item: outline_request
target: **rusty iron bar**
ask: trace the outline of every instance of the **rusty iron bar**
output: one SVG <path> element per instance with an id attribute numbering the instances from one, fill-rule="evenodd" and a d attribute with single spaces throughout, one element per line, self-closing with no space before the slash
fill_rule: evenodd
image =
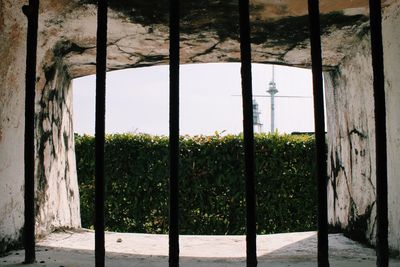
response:
<path id="1" fill-rule="evenodd" d="M 244 145 L 245 153 L 245 170 L 246 192 L 246 261 L 247 267 L 253 267 L 257 266 L 256 239 L 256 201 L 255 180 L 254 141 L 253 117 L 252 98 L 252 82 L 251 59 L 250 19 L 249 18 L 249 0 L 239 0 L 240 37 L 241 63 L 242 98 L 243 112 Z"/>
<path id="2" fill-rule="evenodd" d="M 34 143 L 35 105 L 36 75 L 37 53 L 38 20 L 39 12 L 39 0 L 29 0 L 29 5 L 23 6 L 22 9 L 28 20 L 27 39 L 26 70 L 25 85 L 26 89 L 25 104 L 25 127 L 24 150 L 24 180 L 25 184 L 24 197 L 24 224 L 23 239 L 25 251 L 25 263 L 30 264 L 35 262 L 35 202 L 34 177 L 35 149 Z"/>
<path id="3" fill-rule="evenodd" d="M 318 267 L 329 267 L 328 241 L 328 224 L 327 201 L 327 161 L 326 148 L 325 129 L 324 106 L 323 78 L 322 73 L 322 55 L 320 31 L 319 4 L 319 0 L 308 0 L 308 8 L 310 24 L 311 57 L 312 61 L 313 90 L 314 108 L 315 131 L 316 149 L 316 180 L 318 192 Z"/>
<path id="4" fill-rule="evenodd" d="M 170 18 L 169 26 L 170 34 L 170 45 L 169 52 L 170 60 L 169 69 L 170 95 L 169 110 L 170 114 L 169 131 L 169 164 L 170 169 L 169 192 L 169 267 L 179 267 L 179 73 L 180 53 L 179 49 L 180 41 L 180 0 L 170 0 L 169 12 Z"/>
<path id="5" fill-rule="evenodd" d="M 375 134 L 376 148 L 376 193 L 377 215 L 377 244 L 376 248 L 377 258 L 377 267 L 385 267 L 389 266 L 388 231 L 388 205 L 387 158 L 386 121 L 385 88 L 383 52 L 381 2 L 380 0 L 369 0 L 370 15 L 371 39 L 373 77 L 374 107 L 376 136 Z"/>
<path id="6" fill-rule="evenodd" d="M 97 26 L 96 67 L 96 99 L 95 132 L 95 267 L 105 267 L 105 237 L 104 233 L 105 229 L 104 221 L 105 189 L 104 156 L 105 138 L 105 109 L 106 87 L 106 75 L 107 53 L 107 20 L 108 0 L 99 0 L 98 3 Z"/>

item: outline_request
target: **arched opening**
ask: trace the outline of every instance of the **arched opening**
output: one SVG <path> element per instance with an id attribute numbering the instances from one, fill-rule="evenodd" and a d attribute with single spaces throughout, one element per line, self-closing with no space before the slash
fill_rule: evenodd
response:
<path id="1" fill-rule="evenodd" d="M 213 128 L 215 124 L 219 127 L 229 119 L 233 120 L 233 126 L 222 128 L 222 134 L 236 134 L 242 131 L 241 99 L 235 96 L 240 90 L 240 66 L 233 63 L 225 64 L 184 65 L 181 67 L 182 75 L 181 119 L 184 126 L 184 119 L 194 120 L 196 124 L 190 124 L 182 134 L 201 135 L 212 135 L 220 129 Z M 142 116 L 156 128 L 162 127 L 162 120 L 168 120 L 167 112 L 168 98 L 167 94 L 168 76 L 168 70 L 165 66 L 135 70 L 137 74 L 124 71 L 109 73 L 106 111 L 112 115 L 106 117 L 106 127 L 108 133 L 122 133 L 131 131 L 131 125 L 137 121 L 135 114 Z M 275 71 L 275 81 L 280 91 L 287 96 L 311 96 L 310 71 L 278 66 Z M 301 131 L 311 132 L 310 128 L 297 128 L 296 124 L 289 124 L 294 120 L 299 121 L 308 112 L 308 120 L 312 119 L 312 103 L 311 99 L 299 99 L 297 105 L 309 105 L 309 110 L 303 110 L 290 102 L 290 98 L 285 102 L 277 102 L 276 110 L 284 116 L 277 116 L 277 129 L 286 124 L 286 129 L 280 133 L 303 132 Z M 266 95 L 268 84 L 272 77 L 272 67 L 259 64 L 253 64 L 255 94 Z M 225 243 L 244 242 L 243 237 L 218 237 L 214 238 L 198 237 L 199 241 L 187 240 L 187 244 L 192 244 L 197 242 L 200 247 L 204 245 L 218 247 Z M 76 93 L 74 97 L 75 105 L 81 105 L 82 111 L 74 116 L 87 116 L 87 109 L 94 111 L 93 92 L 89 97 L 93 102 L 88 101 L 88 95 L 78 96 L 82 97 L 83 103 L 79 104 Z M 209 234 L 220 235 L 236 233 L 243 234 L 243 226 L 239 229 L 231 229 L 227 228 L 223 231 L 210 228 L 205 233 L 203 228 L 198 232 L 191 230 L 190 234 Z M 226 254 L 222 254 L 212 250 L 202 250 L 198 255 L 202 258 L 224 257 L 235 258 L 234 254 L 230 254 L 234 249 Z M 303 244 L 308 239 L 312 240 L 316 237 L 314 233 L 292 235 L 293 243 Z M 262 98 L 264 111 L 263 116 L 267 124 L 270 117 L 269 98 Z M 273 249 L 268 249 L 269 253 L 278 253 L 280 247 L 297 247 L 283 238 L 277 247 Z M 119 120 L 124 126 L 129 125 L 124 130 L 108 128 L 107 125 L 114 120 Z M 81 80 L 83 86 L 74 90 L 89 90 L 94 88 L 94 78 L 91 84 Z M 165 242 L 162 248 L 166 249 L 166 238 L 154 236 L 154 243 Z M 94 113 L 90 119 L 85 118 L 86 122 L 82 123 L 82 128 L 94 123 Z M 149 134 L 168 134 L 168 125 L 164 122 L 164 129 L 159 132 L 154 131 Z M 290 227 L 283 231 L 281 227 L 274 231 L 270 229 L 268 233 L 275 233 L 287 231 Z M 146 129 L 138 127 L 132 133 L 149 133 L 139 129 Z M 296 228 L 300 230 L 314 230 L 315 224 L 311 223 L 311 228 Z M 167 253 L 160 248 L 161 252 L 156 249 L 147 253 Z M 214 124 L 210 120 L 209 116 L 219 117 Z M 128 239 L 133 237 L 119 235 L 122 240 Z M 129 199 L 134 192 L 129 192 L 124 199 Z M 130 220 L 136 219 L 130 214 L 125 219 Z M 232 219 L 239 222 L 243 219 L 239 216 Z M 203 115 L 204 108 L 208 109 L 209 115 Z M 281 108 L 285 104 L 289 104 L 290 109 Z M 211 214 L 219 216 L 227 217 L 227 214 Z M 207 76 L 208 82 L 199 81 Z M 282 118 L 286 118 L 290 122 L 281 122 Z M 154 83 L 160 84 L 159 88 L 154 88 Z M 233 166 L 223 165 L 221 167 L 230 168 Z M 219 173 L 214 173 L 212 178 L 217 177 Z M 143 90 L 151 92 L 130 92 Z M 89 129 L 87 133 L 92 134 L 89 127 L 85 129 Z M 260 202 L 269 201 L 261 198 Z M 197 127 L 199 123 L 206 126 Z M 305 199 L 313 198 L 312 194 Z M 113 108 L 117 110 L 113 116 Z M 75 113 L 78 107 L 74 105 Z M 121 75 L 128 75 L 124 79 Z M 151 103 L 158 103 L 152 107 Z M 110 166 L 106 169 L 115 169 Z M 147 202 L 142 199 L 143 205 Z M 304 104 L 302 100 L 309 101 Z M 196 81 L 196 76 L 201 78 Z M 207 131 L 202 131 L 207 126 Z M 164 228 L 161 233 L 166 233 Z M 303 164 L 306 164 L 303 156 Z M 199 201 L 198 206 L 203 205 Z M 266 213 L 264 217 L 270 217 Z M 311 175 L 310 181 L 314 180 Z M 223 113 L 218 115 L 213 113 Z M 116 85 L 111 84 L 115 81 Z M 146 82 L 138 82 L 142 80 Z M 145 216 L 153 216 L 149 214 Z"/>

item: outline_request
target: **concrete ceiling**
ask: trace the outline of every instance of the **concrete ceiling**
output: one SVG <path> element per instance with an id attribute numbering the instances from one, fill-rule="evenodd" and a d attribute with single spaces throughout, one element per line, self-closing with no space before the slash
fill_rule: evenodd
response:
<path id="1" fill-rule="evenodd" d="M 168 64 L 168 0 L 132 0 L 128 1 L 109 0 L 108 58 L 108 70 L 164 64 Z M 251 0 L 251 13 L 252 57 L 254 62 L 282 64 L 303 67 L 310 67 L 310 52 L 307 9 L 307 0 Z M 96 11 L 95 0 L 76 0 L 75 2 L 42 0 L 41 5 L 41 16 L 39 42 L 44 58 L 50 58 L 49 53 L 64 61 L 72 78 L 95 73 Z M 240 60 L 237 0 L 186 0 L 182 2 L 181 33 L 181 63 L 226 62 L 236 62 Z M 330 68 L 339 64 L 351 47 L 369 33 L 368 12 L 368 0 L 322 0 L 320 4 L 323 53 L 325 68 Z"/>

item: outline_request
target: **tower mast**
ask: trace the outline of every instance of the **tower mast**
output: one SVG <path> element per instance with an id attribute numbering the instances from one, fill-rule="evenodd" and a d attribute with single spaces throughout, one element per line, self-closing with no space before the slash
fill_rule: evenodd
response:
<path id="1" fill-rule="evenodd" d="M 272 134 L 275 130 L 275 122 L 274 124 L 275 118 L 275 102 L 274 104 L 275 94 L 279 92 L 278 91 L 276 87 L 276 84 L 274 80 L 274 75 L 275 69 L 273 64 L 272 67 L 272 79 L 269 83 L 269 87 L 268 88 L 267 93 L 269 93 L 271 98 L 271 132 Z"/>

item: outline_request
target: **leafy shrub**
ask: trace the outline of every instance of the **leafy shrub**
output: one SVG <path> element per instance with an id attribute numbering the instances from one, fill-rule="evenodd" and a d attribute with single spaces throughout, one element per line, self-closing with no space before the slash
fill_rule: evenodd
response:
<path id="1" fill-rule="evenodd" d="M 213 136 L 182 136 L 180 142 L 180 234 L 243 234 L 245 230 L 245 194 L 243 152 L 243 136 L 221 136 L 217 134 Z M 105 213 L 106 228 L 112 231 L 154 233 L 168 233 L 168 179 L 169 175 L 168 162 L 168 138 L 159 136 L 119 134 L 106 136 L 105 157 L 106 197 Z M 284 232 L 314 230 L 316 226 L 316 188 L 313 176 L 314 140 L 312 136 L 270 135 L 262 134 L 255 137 L 258 234 Z M 81 204 L 82 227 L 94 227 L 94 137 L 76 135 L 76 152 Z"/>

